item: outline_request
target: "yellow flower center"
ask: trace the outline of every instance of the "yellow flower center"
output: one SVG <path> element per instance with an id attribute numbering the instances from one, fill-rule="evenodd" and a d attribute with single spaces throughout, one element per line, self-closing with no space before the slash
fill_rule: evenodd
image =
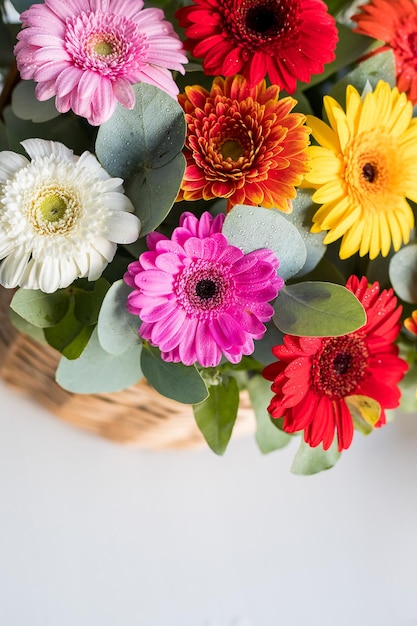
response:
<path id="1" fill-rule="evenodd" d="M 345 155 L 345 179 L 348 186 L 348 192 L 354 202 L 362 205 L 371 206 L 376 209 L 383 208 L 391 197 L 397 196 L 402 187 L 403 174 L 401 170 L 401 159 L 398 146 L 394 136 L 383 132 L 373 130 L 361 134 L 352 140 L 346 148 Z"/>
<path id="2" fill-rule="evenodd" d="M 107 57 L 113 53 L 113 48 L 108 41 L 98 41 L 94 46 L 94 52 L 99 56 Z"/>
<path id="3" fill-rule="evenodd" d="M 81 210 L 80 203 L 76 194 L 72 189 L 68 189 L 57 185 L 50 185 L 38 189 L 29 200 L 28 207 L 28 216 L 32 225 L 39 235 L 51 235 L 55 234 L 64 235 L 71 231 L 81 214 Z"/>
<path id="4" fill-rule="evenodd" d="M 222 153 L 223 158 L 227 159 L 229 158 L 233 161 L 237 161 L 243 154 L 243 150 L 242 146 L 239 141 L 232 139 L 228 139 L 221 145 L 220 149 L 221 155 Z"/>

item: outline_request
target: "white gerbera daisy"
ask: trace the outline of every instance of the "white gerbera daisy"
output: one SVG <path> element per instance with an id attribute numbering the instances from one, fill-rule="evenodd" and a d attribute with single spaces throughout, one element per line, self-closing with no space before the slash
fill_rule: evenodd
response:
<path id="1" fill-rule="evenodd" d="M 133 213 L 133 206 L 128 198 L 123 194 L 122 179 L 111 177 L 102 167 L 92 153 L 85 152 L 79 157 L 61 143 L 39 139 L 27 139 L 21 143 L 31 159 L 10 151 L 0 152 L 0 261 L 0 284 L 8 288 L 20 286 L 49 293 L 68 286 L 77 278 L 87 277 L 91 282 L 99 278 L 106 266 L 114 257 L 118 243 L 127 244 L 137 240 L 140 230 L 140 221 Z"/>

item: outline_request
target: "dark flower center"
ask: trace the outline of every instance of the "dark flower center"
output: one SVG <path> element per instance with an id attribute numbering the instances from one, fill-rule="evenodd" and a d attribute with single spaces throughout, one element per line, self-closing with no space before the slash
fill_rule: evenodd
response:
<path id="1" fill-rule="evenodd" d="M 246 28 L 259 34 L 264 34 L 271 30 L 276 29 L 280 31 L 285 21 L 279 14 L 270 7 L 257 6 L 249 9 L 246 14 Z"/>
<path id="2" fill-rule="evenodd" d="M 363 336 L 359 332 L 339 337 L 323 339 L 322 346 L 313 359 L 312 366 L 312 385 L 317 394 L 321 396 L 326 396 L 332 399 L 339 399 L 355 393 L 366 374 L 369 353 Z"/>
<path id="3" fill-rule="evenodd" d="M 198 281 L 195 287 L 196 294 L 199 298 L 203 300 L 207 300 L 213 298 L 217 292 L 217 288 L 216 284 L 213 280 L 207 279 L 203 279 Z"/>
<path id="4" fill-rule="evenodd" d="M 234 139 L 228 139 L 220 146 L 220 151 L 224 159 L 230 158 L 232 161 L 236 161 L 242 156 L 243 152 L 242 146 L 240 142 Z"/>
<path id="5" fill-rule="evenodd" d="M 362 175 L 364 179 L 368 182 L 372 183 L 375 179 L 377 175 L 377 167 L 370 163 L 367 163 L 363 166 L 362 171 Z"/>

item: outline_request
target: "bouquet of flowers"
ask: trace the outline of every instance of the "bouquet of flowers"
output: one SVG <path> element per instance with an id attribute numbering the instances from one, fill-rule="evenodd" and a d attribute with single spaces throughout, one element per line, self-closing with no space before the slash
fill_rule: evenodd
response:
<path id="1" fill-rule="evenodd" d="M 162 395 L 193 406 L 195 419 L 209 446 L 220 455 L 226 450 L 237 415 L 241 389 L 248 391 L 257 421 L 256 439 L 263 453 L 283 446 L 295 435 L 301 441 L 291 470 L 305 475 L 329 468 L 351 444 L 355 429 L 366 435 L 388 422 L 393 409 L 416 410 L 417 254 L 414 221 L 417 198 L 417 124 L 413 108 L 417 101 L 417 1 L 408 0 L 149 0 L 12 0 L 1 3 L 1 54 L 2 82 L 0 136 L 0 285 L 14 291 L 9 314 L 18 329 L 62 353 L 55 379 L 64 389 L 84 394 L 122 390 L 144 378 Z"/>

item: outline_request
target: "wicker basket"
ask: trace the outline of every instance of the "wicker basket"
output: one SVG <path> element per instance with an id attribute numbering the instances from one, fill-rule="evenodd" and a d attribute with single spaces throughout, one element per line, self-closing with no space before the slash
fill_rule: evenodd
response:
<path id="1" fill-rule="evenodd" d="M 203 444 L 204 440 L 195 423 L 191 407 L 166 398 L 157 393 L 144 379 L 134 386 L 119 392 L 88 395 L 69 393 L 55 383 L 55 372 L 60 356 L 54 349 L 38 343 L 15 329 L 9 321 L 9 304 L 13 291 L 0 288 L 0 375 L 6 383 L 30 397 L 64 421 L 118 443 L 131 444 L 150 449 L 181 448 L 189 448 Z M 253 413 L 247 394 L 242 392 L 238 418 L 235 426 L 233 437 L 246 435 L 253 431 L 254 425 Z"/>

